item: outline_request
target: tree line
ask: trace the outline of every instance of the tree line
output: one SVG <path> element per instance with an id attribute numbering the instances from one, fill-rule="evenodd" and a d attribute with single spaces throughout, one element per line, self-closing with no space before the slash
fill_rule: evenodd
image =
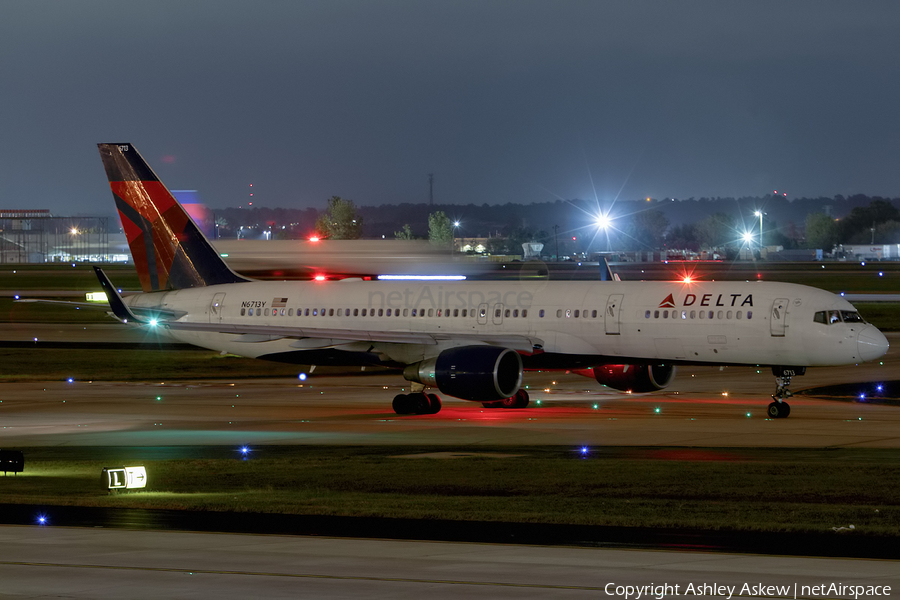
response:
<path id="1" fill-rule="evenodd" d="M 755 198 L 715 198 L 624 201 L 599 209 L 596 202 L 575 200 L 519 205 L 445 205 L 409 204 L 373 206 L 357 206 L 354 201 L 335 196 L 327 200 L 324 210 L 255 207 L 251 209 L 223 209 L 214 213 L 219 237 L 261 237 L 264 230 L 273 239 L 299 239 L 314 235 L 336 239 L 376 238 L 429 239 L 438 244 L 449 244 L 453 238 L 487 238 L 489 252 L 521 254 L 521 243 L 532 241 L 545 243 L 545 253 L 553 254 L 558 245 L 561 254 L 599 250 L 631 250 L 733 248 L 745 243 L 744 235 L 752 236 L 754 246 L 759 243 L 759 212 L 763 213 L 762 244 L 797 248 L 822 248 L 828 250 L 837 243 L 900 243 L 900 199 L 860 196 L 788 200 L 780 196 L 771 195 Z M 610 227 L 601 230 L 596 223 L 597 213 L 609 211 Z"/>

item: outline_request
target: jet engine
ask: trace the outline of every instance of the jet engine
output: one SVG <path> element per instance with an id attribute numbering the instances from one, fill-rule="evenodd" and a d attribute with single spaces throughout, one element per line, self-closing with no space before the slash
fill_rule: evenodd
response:
<path id="1" fill-rule="evenodd" d="M 521 357 L 511 349 L 485 345 L 477 345 L 446 349 L 435 358 L 407 366 L 403 374 L 406 379 L 438 388 L 441 392 L 459 398 L 481 402 L 501 400 L 515 396 L 521 384 L 523 367 Z"/>
<path id="2" fill-rule="evenodd" d="M 594 377 L 601 384 L 617 390 L 641 393 L 656 391 L 666 388 L 674 380 L 676 373 L 676 366 L 668 364 L 647 364 L 625 365 L 604 365 L 593 368 Z"/>

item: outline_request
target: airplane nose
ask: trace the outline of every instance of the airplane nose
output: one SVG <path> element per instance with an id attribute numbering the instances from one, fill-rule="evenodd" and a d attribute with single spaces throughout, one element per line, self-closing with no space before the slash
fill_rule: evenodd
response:
<path id="1" fill-rule="evenodd" d="M 858 340 L 858 350 L 860 358 L 864 361 L 874 360 L 886 354 L 889 348 L 889 342 L 879 329 L 873 326 L 864 329 L 859 333 Z"/>

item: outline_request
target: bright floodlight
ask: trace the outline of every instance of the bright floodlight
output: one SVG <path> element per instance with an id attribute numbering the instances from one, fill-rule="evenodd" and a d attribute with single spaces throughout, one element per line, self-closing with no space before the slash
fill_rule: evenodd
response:
<path id="1" fill-rule="evenodd" d="M 757 217 L 761 216 L 761 212 L 757 210 L 757 211 L 754 212 L 754 215 Z"/>
<path id="2" fill-rule="evenodd" d="M 454 221 L 453 225 L 455 226 L 453 227 L 459 227 L 460 225 L 460 221 Z"/>
<path id="3" fill-rule="evenodd" d="M 749 243 L 753 240 L 753 234 L 750 232 L 745 232 L 742 237 L 744 242 Z"/>
<path id="4" fill-rule="evenodd" d="M 606 229 L 611 225 L 611 220 L 608 215 L 601 214 L 596 217 L 595 223 L 598 228 L 602 229 Z"/>

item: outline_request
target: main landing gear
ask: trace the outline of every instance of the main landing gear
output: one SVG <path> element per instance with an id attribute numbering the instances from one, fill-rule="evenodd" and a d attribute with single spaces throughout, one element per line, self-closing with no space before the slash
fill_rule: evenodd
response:
<path id="1" fill-rule="evenodd" d="M 523 389 L 519 389 L 515 395 L 511 397 L 496 401 L 484 402 L 481 404 L 486 408 L 525 408 L 529 403 L 530 398 L 527 392 Z"/>
<path id="2" fill-rule="evenodd" d="M 441 408 L 441 400 L 436 394 L 416 393 L 395 395 L 392 405 L 394 412 L 398 414 L 435 414 L 439 412 Z"/>
<path id="3" fill-rule="evenodd" d="M 805 374 L 805 367 L 772 367 L 772 372 L 776 379 L 776 389 L 772 396 L 773 402 L 768 405 L 767 413 L 770 418 L 785 418 L 789 416 L 791 410 L 789 404 L 784 400 L 793 396 L 793 394 L 789 389 L 792 376 Z"/>

